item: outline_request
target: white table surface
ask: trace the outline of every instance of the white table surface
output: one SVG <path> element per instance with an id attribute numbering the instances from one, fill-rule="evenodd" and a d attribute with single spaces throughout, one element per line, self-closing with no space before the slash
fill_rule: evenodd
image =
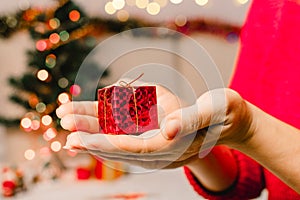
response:
<path id="1" fill-rule="evenodd" d="M 112 198 L 113 195 L 122 194 L 142 193 L 146 196 L 142 198 L 138 198 L 138 200 L 199 200 L 203 199 L 192 188 L 185 176 L 182 168 L 172 170 L 163 170 L 154 172 L 135 174 L 128 174 L 116 180 L 110 181 L 104 181 L 93 179 L 79 181 L 74 179 L 74 175 L 73 174 L 55 181 L 51 181 L 38 184 L 29 189 L 27 192 L 21 193 L 12 198 L 4 198 L 0 196 L 0 199 L 7 200 L 126 200 L 121 198 Z M 267 200 L 267 191 L 263 191 L 262 196 L 255 200 Z"/>
<path id="2" fill-rule="evenodd" d="M 118 194 L 139 193 L 146 193 L 145 197 L 138 199 L 141 200 L 192 200 L 204 199 L 197 195 L 188 182 L 184 174 L 183 169 L 177 169 L 175 170 L 166 170 L 140 174 L 132 174 L 126 175 L 116 180 L 110 181 L 104 181 L 92 179 L 80 181 L 68 178 L 64 178 L 57 180 L 38 184 L 31 188 L 26 193 L 21 193 L 14 197 L 8 200 L 106 200 L 124 200 L 119 198 L 107 198 L 110 196 Z"/>

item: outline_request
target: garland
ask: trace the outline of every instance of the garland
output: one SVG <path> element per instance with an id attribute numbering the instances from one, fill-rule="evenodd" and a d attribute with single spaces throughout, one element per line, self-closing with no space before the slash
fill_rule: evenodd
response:
<path id="1" fill-rule="evenodd" d="M 229 40 L 233 38 L 238 38 L 240 31 L 240 27 L 210 20 L 200 19 L 191 19 L 187 21 L 182 25 L 177 25 L 175 21 L 172 21 L 161 23 L 148 22 L 144 20 L 137 19 L 131 18 L 124 22 L 119 21 L 119 20 L 103 18 L 99 17 L 100 18 L 89 18 L 86 34 L 99 35 L 107 33 L 119 33 L 123 31 L 136 28 L 147 27 L 164 27 L 189 35 L 199 32 L 210 33 L 219 36 L 223 37 Z M 23 30 L 29 30 L 35 27 L 39 23 L 41 14 L 53 13 L 53 9 L 43 10 L 35 8 L 31 8 L 19 12 L 13 15 L 4 16 L 0 17 L 0 38 L 8 38 L 13 35 L 13 34 Z"/>

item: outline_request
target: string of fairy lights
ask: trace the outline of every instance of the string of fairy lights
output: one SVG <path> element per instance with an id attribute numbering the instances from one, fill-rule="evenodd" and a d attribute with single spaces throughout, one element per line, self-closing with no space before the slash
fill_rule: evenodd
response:
<path id="1" fill-rule="evenodd" d="M 58 133 L 57 129 L 53 127 L 54 122 L 52 118 L 48 113 L 49 113 L 55 109 L 55 106 L 50 104 L 46 105 L 45 103 L 39 101 L 38 97 L 34 94 L 29 97 L 29 105 L 36 110 L 39 115 L 33 112 L 27 112 L 21 120 L 20 125 L 26 132 L 41 130 L 43 131 L 43 140 L 50 143 L 49 147 L 42 147 L 39 152 L 41 154 L 51 154 L 51 151 L 58 152 L 62 149 L 62 145 L 60 141 L 54 139 L 57 137 Z M 38 51 L 43 52 L 50 49 L 60 45 L 73 39 L 79 38 L 85 34 L 84 30 L 70 34 L 66 30 L 62 30 L 62 31 L 58 33 L 54 32 L 47 38 L 36 41 L 35 46 Z M 74 84 L 70 86 L 70 82 L 67 78 L 63 77 L 57 81 L 58 86 L 63 89 L 69 87 L 69 92 L 63 92 L 57 96 L 57 100 L 59 104 L 63 104 L 68 102 L 71 100 L 71 96 L 76 96 L 80 94 L 81 90 L 80 86 Z M 43 82 L 49 82 L 51 79 L 51 74 L 45 69 L 39 69 L 36 73 L 37 79 Z M 54 68 L 56 65 L 56 55 L 52 53 L 46 56 L 45 62 L 45 66 L 50 69 Z M 47 28 L 54 30 L 60 28 L 60 21 L 56 18 L 51 18 L 47 24 Z M 33 149 L 27 149 L 24 153 L 24 158 L 27 160 L 32 160 L 36 157 L 38 152 Z M 69 20 L 73 22 L 79 21 L 81 17 L 80 12 L 76 10 L 69 11 Z M 37 13 L 27 13 L 28 21 Z M 37 26 L 36 30 L 41 32 L 45 31 L 43 26 Z M 71 157 L 75 153 L 68 152 Z"/>
<path id="2" fill-rule="evenodd" d="M 129 19 L 130 15 L 128 11 L 127 12 L 126 7 L 135 7 L 139 9 L 144 10 L 150 15 L 154 16 L 159 14 L 160 13 L 162 9 L 166 8 L 169 4 L 173 4 L 178 5 L 184 2 L 182 1 L 184 0 L 112 0 L 105 3 L 105 12 L 110 15 L 114 15 L 115 14 L 117 18 L 121 21 L 126 21 Z M 199 6 L 203 7 L 207 5 L 212 0 L 194 0 L 195 6 Z M 233 0 L 236 4 L 242 5 L 247 4 L 249 0 Z"/>

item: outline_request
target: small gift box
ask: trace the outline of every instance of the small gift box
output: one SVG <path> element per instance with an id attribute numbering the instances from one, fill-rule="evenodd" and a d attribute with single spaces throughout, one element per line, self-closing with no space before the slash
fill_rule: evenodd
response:
<path id="1" fill-rule="evenodd" d="M 101 89 L 98 90 L 98 114 L 99 124 L 101 128 L 101 133 L 112 134 L 130 134 L 137 135 L 149 130 L 158 128 L 157 100 L 156 93 L 156 86 L 140 86 L 138 87 L 127 84 L 123 86 L 113 86 Z"/>

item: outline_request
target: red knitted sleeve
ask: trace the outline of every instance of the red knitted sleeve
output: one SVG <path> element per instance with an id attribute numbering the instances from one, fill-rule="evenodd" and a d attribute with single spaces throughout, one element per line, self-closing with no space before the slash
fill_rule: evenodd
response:
<path id="1" fill-rule="evenodd" d="M 200 195 L 211 200 L 224 200 L 229 199 L 231 200 L 236 199 L 240 200 L 245 199 L 249 199 L 258 197 L 265 186 L 264 182 L 263 169 L 260 165 L 250 158 L 243 154 L 235 150 L 232 150 L 233 154 L 236 159 L 238 166 L 238 177 L 235 183 L 229 188 L 225 191 L 216 193 L 209 191 L 202 186 L 200 182 L 196 179 L 190 170 L 185 166 L 184 169 L 186 176 L 196 192 Z"/>

